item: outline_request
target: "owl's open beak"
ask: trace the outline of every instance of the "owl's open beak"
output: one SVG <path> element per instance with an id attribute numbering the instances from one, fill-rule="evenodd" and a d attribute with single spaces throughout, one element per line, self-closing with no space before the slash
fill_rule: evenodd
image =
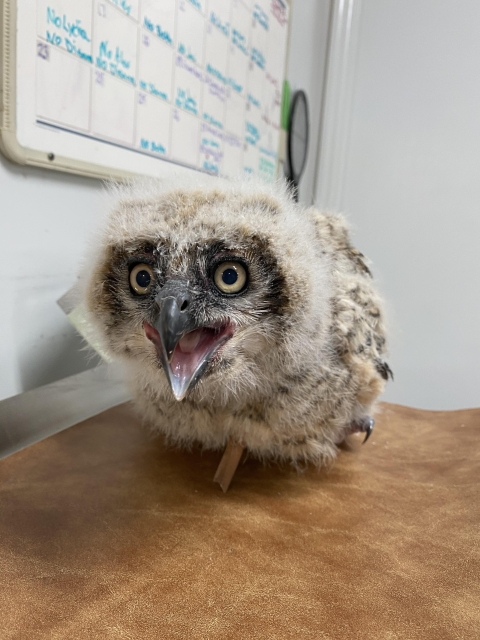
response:
<path id="1" fill-rule="evenodd" d="M 184 398 L 186 394 L 198 381 L 205 372 L 212 358 L 217 351 L 234 333 L 234 326 L 230 323 L 226 325 L 214 326 L 200 326 L 190 311 L 190 305 L 192 298 L 186 282 L 171 280 L 162 288 L 156 299 L 160 312 L 157 320 L 153 326 L 145 322 L 144 327 L 147 338 L 153 342 L 175 398 L 180 401 Z"/>

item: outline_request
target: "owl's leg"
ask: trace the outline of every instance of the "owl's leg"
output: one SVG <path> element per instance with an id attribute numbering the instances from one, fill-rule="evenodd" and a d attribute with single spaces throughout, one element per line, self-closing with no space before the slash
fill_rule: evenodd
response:
<path id="1" fill-rule="evenodd" d="M 245 445 L 230 439 L 221 460 L 214 477 L 214 482 L 220 483 L 219 484 L 225 494 L 229 487 L 240 461 L 242 455 L 245 449 Z"/>
<path id="2" fill-rule="evenodd" d="M 373 430 L 375 421 L 371 416 L 366 416 L 362 418 L 353 422 L 350 426 L 348 433 L 354 433 L 361 432 L 366 434 L 362 444 L 366 442 L 370 436 Z"/>

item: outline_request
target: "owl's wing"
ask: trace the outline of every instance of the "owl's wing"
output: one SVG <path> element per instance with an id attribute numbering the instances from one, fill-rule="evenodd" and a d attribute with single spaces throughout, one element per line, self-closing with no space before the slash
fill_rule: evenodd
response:
<path id="1" fill-rule="evenodd" d="M 385 321 L 382 301 L 374 286 L 372 275 L 364 255 L 351 244 L 347 222 L 343 216 L 320 212 L 311 208 L 309 211 L 316 226 L 318 247 L 321 253 L 326 254 L 331 266 L 333 281 L 333 289 L 331 301 L 333 345 L 339 356 L 352 367 L 358 369 L 363 367 L 375 372 L 383 381 L 393 377 L 392 371 L 384 359 L 386 348 L 386 336 Z"/>

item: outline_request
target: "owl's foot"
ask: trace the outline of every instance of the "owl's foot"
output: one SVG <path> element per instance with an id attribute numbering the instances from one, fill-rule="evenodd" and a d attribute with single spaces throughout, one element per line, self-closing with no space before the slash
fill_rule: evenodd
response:
<path id="1" fill-rule="evenodd" d="M 349 433 L 354 433 L 361 432 L 366 434 L 362 444 L 366 442 L 372 433 L 375 421 L 371 416 L 366 416 L 352 423 L 349 430 Z"/>

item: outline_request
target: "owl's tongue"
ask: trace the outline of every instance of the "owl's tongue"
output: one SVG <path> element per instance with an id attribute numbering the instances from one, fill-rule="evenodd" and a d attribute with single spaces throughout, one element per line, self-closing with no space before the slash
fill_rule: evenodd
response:
<path id="1" fill-rule="evenodd" d="M 189 354 L 194 352 L 200 341 L 202 337 L 203 329 L 197 329 L 188 333 L 181 338 L 178 344 L 178 348 L 175 350 L 185 354 Z"/>
<path id="2" fill-rule="evenodd" d="M 178 343 L 173 353 L 170 365 L 172 373 L 175 377 L 184 378 L 191 377 L 204 357 L 206 356 L 215 340 L 214 330 L 210 330 L 201 328 L 190 332 L 183 336 Z"/>

